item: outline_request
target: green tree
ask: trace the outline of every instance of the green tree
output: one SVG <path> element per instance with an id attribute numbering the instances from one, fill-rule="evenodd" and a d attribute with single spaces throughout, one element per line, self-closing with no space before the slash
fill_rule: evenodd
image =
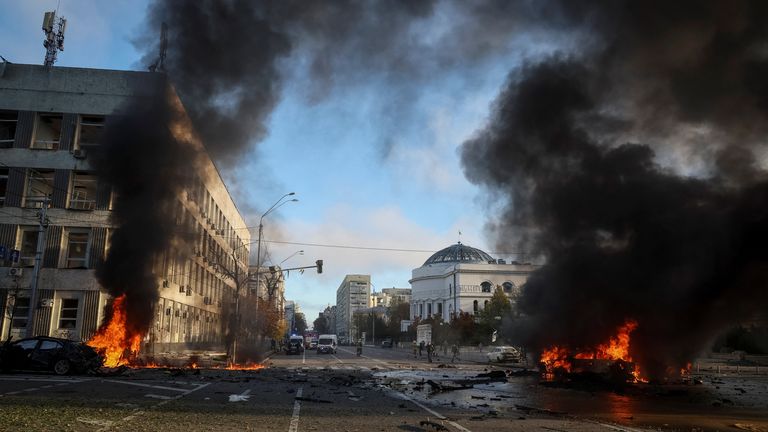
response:
<path id="1" fill-rule="evenodd" d="M 328 324 L 328 320 L 324 317 L 319 317 L 314 320 L 313 325 L 313 329 L 319 334 L 326 334 L 333 333 L 329 331 Z"/>
<path id="2" fill-rule="evenodd" d="M 499 331 L 501 326 L 502 321 L 505 316 L 511 313 L 512 307 L 509 299 L 504 292 L 502 286 L 497 286 L 490 300 L 480 314 L 480 329 L 481 338 L 480 342 L 487 344 L 491 342 L 491 333 L 494 331 Z"/>
<path id="3" fill-rule="evenodd" d="M 291 330 L 297 334 L 302 334 L 307 330 L 307 325 L 305 317 L 303 313 L 299 312 L 294 315 L 294 328 Z"/>

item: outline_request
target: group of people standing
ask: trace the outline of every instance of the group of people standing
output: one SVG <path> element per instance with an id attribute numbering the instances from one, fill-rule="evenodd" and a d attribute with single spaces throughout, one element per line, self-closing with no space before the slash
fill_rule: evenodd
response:
<path id="1" fill-rule="evenodd" d="M 431 363 L 433 358 L 439 357 L 437 348 L 431 341 L 426 344 L 423 340 L 417 343 L 414 339 L 412 346 L 414 358 L 422 358 L 424 351 L 426 351 L 427 361 Z M 458 345 L 454 343 L 450 348 L 452 356 L 451 361 L 452 363 L 459 359 L 459 349 Z M 447 358 L 448 354 L 448 345 L 447 341 L 443 341 L 441 345 L 443 355 Z"/>

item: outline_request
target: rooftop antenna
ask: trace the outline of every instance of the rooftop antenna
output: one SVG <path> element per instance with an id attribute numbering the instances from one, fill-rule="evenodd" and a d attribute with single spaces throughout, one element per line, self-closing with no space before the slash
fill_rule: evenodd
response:
<path id="1" fill-rule="evenodd" d="M 64 36 L 66 25 L 66 19 L 62 17 L 56 18 L 56 11 L 50 11 L 45 13 L 42 28 L 45 34 L 45 39 L 43 44 L 46 49 L 44 65 L 50 67 L 55 63 L 58 51 L 64 51 Z"/>
<path id="2" fill-rule="evenodd" d="M 164 21 L 161 26 L 161 32 L 159 52 L 159 56 L 157 60 L 153 63 L 148 68 L 151 72 L 160 71 L 162 72 L 165 71 L 164 66 L 164 61 L 166 56 L 167 48 L 167 26 Z"/>

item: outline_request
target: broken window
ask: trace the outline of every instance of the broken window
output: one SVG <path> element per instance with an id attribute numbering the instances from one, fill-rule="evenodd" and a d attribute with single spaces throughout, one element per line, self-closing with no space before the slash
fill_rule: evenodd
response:
<path id="1" fill-rule="evenodd" d="M 61 134 L 63 118 L 62 114 L 39 113 L 36 120 L 34 138 L 32 142 L 32 148 L 39 149 L 55 150 L 59 148 L 59 144 L 61 139 Z"/>
<path id="2" fill-rule="evenodd" d="M 66 238 L 67 247 L 65 268 L 87 268 L 88 258 L 88 249 L 90 237 L 90 231 L 80 230 L 68 230 Z"/>
<path id="3" fill-rule="evenodd" d="M 13 146 L 18 119 L 18 111 L 0 111 L 0 148 L 10 148 Z"/>
<path id="4" fill-rule="evenodd" d="M 75 329 L 77 326 L 77 322 L 79 306 L 79 299 L 75 298 L 70 298 L 68 299 L 62 299 L 60 311 L 59 326 L 60 329 Z"/>
<path id="5" fill-rule="evenodd" d="M 87 147 L 100 145 L 104 127 L 105 120 L 104 116 L 97 116 L 81 115 L 78 128 L 76 148 L 82 149 Z"/>
<path id="6" fill-rule="evenodd" d="M 42 208 L 45 201 L 49 198 L 53 191 L 54 177 L 54 170 L 29 170 L 27 178 L 27 186 L 25 196 L 25 207 L 32 208 Z"/>
<path id="7" fill-rule="evenodd" d="M 21 266 L 30 267 L 34 266 L 37 248 L 38 238 L 38 232 L 37 228 L 30 227 L 25 229 L 22 229 L 21 234 L 20 256 L 19 260 Z"/>
<path id="8" fill-rule="evenodd" d="M 86 210 L 93 210 L 95 206 L 97 190 L 97 179 L 96 175 L 82 172 L 75 172 L 73 175 L 71 195 L 69 209 Z"/>

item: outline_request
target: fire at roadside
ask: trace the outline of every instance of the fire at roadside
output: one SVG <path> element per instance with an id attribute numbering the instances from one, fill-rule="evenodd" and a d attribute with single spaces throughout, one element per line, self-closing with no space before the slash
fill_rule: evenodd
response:
<path id="1" fill-rule="evenodd" d="M 111 319 L 86 343 L 104 357 L 102 372 L 108 374 L 120 373 L 127 369 L 154 368 L 177 369 L 188 369 L 193 370 L 202 368 L 234 370 L 259 370 L 265 367 L 262 363 L 256 362 L 237 363 L 231 364 L 226 361 L 226 355 L 222 354 L 216 358 L 210 358 L 205 361 L 196 355 L 172 359 L 167 357 L 157 358 L 150 356 L 141 356 L 140 349 L 143 335 L 129 331 L 126 320 L 125 303 L 126 294 L 124 294 L 112 300 Z"/>

